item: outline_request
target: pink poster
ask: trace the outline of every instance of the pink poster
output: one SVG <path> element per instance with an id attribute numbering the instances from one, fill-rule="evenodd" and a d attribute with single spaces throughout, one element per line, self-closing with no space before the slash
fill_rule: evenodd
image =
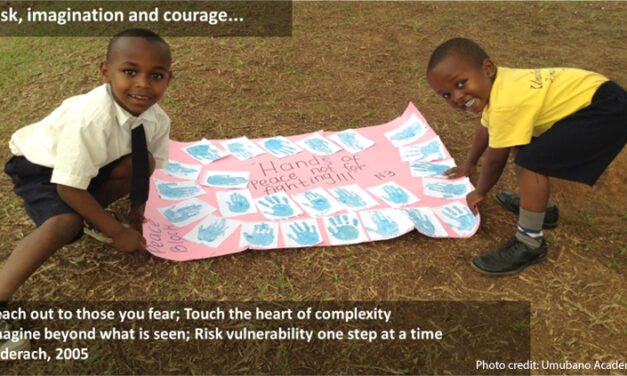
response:
<path id="1" fill-rule="evenodd" d="M 341 245 L 383 240 L 400 236 L 414 229 L 429 237 L 470 237 L 478 230 L 479 222 L 466 205 L 464 196 L 473 189 L 468 179 L 445 179 L 441 173 L 455 164 L 440 139 L 411 102 L 401 116 L 385 124 L 336 132 L 321 131 L 313 133 L 253 140 L 243 137 L 227 140 L 203 140 L 185 143 L 171 141 L 169 166 L 153 174 L 146 210 L 147 223 L 143 227 L 149 251 L 156 256 L 179 261 L 207 258 L 240 252 L 249 249 L 265 249 Z"/>

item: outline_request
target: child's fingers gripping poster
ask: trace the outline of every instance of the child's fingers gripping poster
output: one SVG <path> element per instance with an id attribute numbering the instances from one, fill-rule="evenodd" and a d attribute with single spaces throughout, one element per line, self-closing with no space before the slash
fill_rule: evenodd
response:
<path id="1" fill-rule="evenodd" d="M 317 132 L 293 136 L 281 136 L 259 139 L 238 138 L 227 140 L 204 140 L 184 143 L 171 141 L 169 166 L 155 172 L 151 180 L 149 199 L 146 206 L 144 231 L 149 251 L 159 257 L 180 261 L 213 257 L 254 249 L 266 249 L 342 245 L 389 239 L 400 236 L 414 229 L 429 237 L 470 237 L 478 230 L 479 220 L 466 205 L 465 197 L 473 188 L 467 178 L 447 179 L 441 174 L 455 164 L 442 142 L 411 102 L 403 115 L 385 124 L 336 132 Z"/>

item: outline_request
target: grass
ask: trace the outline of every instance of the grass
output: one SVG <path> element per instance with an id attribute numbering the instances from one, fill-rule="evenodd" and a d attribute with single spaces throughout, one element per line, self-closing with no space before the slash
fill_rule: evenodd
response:
<path id="1" fill-rule="evenodd" d="M 290 300 L 294 300 L 294 294 L 293 287 L 286 275 L 286 270 L 284 265 L 281 265 L 280 270 L 278 270 L 278 276 L 276 284 L 276 293 L 284 299 Z"/>
<path id="2" fill-rule="evenodd" d="M 590 215 L 588 211 L 584 211 L 584 219 L 586 223 L 590 226 L 592 226 L 594 225 L 594 221 L 592 217 Z"/>
<path id="3" fill-rule="evenodd" d="M 627 245 L 622 245 L 624 246 L 618 246 L 617 245 L 616 250 L 611 250 L 609 254 L 607 256 L 609 260 L 608 265 L 608 267 L 613 269 L 620 270 L 622 265 L 622 261 L 625 257 L 627 252 Z"/>
<path id="4" fill-rule="evenodd" d="M 167 38 L 173 47 L 175 77 L 162 104 L 173 122 L 171 138 L 181 141 L 224 138 L 243 135 L 254 138 L 361 127 L 385 123 L 399 115 L 411 100 L 441 135 L 458 163 L 466 156 L 477 116 L 453 113 L 432 93 L 422 74 L 431 49 L 445 38 L 461 35 L 479 39 L 501 66 L 537 66 L 558 63 L 598 70 L 625 86 L 627 80 L 624 50 L 615 47 L 622 45 L 625 3 L 427 3 L 423 2 L 351 3 L 296 2 L 293 38 Z M 471 239 L 432 239 L 414 233 L 392 240 L 352 246 L 253 251 L 201 261 L 177 263 L 150 257 L 122 254 L 86 238 L 57 252 L 15 295 L 16 299 L 30 300 L 143 301 L 293 301 L 303 303 L 336 301 L 425 300 L 530 301 L 534 326 L 528 327 L 524 319 L 508 325 L 505 331 L 529 332 L 533 337 L 532 359 L 593 359 L 598 355 L 620 359 L 624 346 L 626 297 L 615 293 L 624 290 L 625 246 L 623 229 L 626 218 L 623 157 L 618 159 L 593 189 L 556 182 L 552 188 L 564 209 L 560 227 L 550 232 L 549 260 L 512 277 L 489 279 L 476 274 L 467 263 L 482 250 L 499 245 L 511 232 L 512 217 L 487 198 L 481 207 L 484 227 Z M 118 344 L 93 348 L 90 362 L 81 363 L 83 368 L 50 369 L 48 373 L 133 373 L 133 365 L 169 364 L 176 355 L 186 363 L 167 370 L 150 368 L 145 373 L 249 373 L 253 365 L 262 364 L 254 373 L 322 373 L 429 373 L 450 357 L 445 347 L 416 348 L 415 343 L 404 343 L 401 360 L 363 369 L 368 360 L 359 348 L 341 349 L 326 357 L 300 359 L 297 347 L 278 349 L 265 342 L 259 354 L 245 345 L 211 353 L 211 344 L 201 343 L 206 359 L 182 351 L 184 344 L 162 348 L 152 343 L 133 352 L 110 355 Z M 104 54 L 105 38 L 2 38 L 0 45 L 0 138 L 6 145 L 13 130 L 42 118 L 67 97 L 91 89 L 101 82 L 96 69 Z M 6 259 L 18 240 L 33 229 L 5 175 L 0 190 L 1 258 Z M 43 368 L 37 363 L 11 365 L 7 373 L 40 373 Z M 508 166 L 496 188 L 515 188 L 514 172 Z M 223 369 L 202 367 L 229 358 Z M 379 351 L 374 359 L 383 364 L 390 351 Z M 501 32 L 505 27 L 518 31 L 514 34 Z M 1 154 L 5 160 L 10 153 L 5 146 Z M 383 171 L 373 171 L 388 180 Z"/>
<path id="5" fill-rule="evenodd" d="M 522 330 L 531 328 L 531 326 L 529 322 L 525 322 L 519 321 L 521 322 L 517 322 L 512 325 L 512 330 L 516 332 Z"/>
<path id="6" fill-rule="evenodd" d="M 213 284 L 218 282 L 219 278 L 219 275 L 215 273 L 212 273 L 206 277 L 207 281 L 208 281 Z"/>

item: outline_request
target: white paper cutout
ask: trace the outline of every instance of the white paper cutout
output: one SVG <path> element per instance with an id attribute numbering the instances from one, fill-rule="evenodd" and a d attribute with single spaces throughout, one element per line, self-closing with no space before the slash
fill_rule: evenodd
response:
<path id="1" fill-rule="evenodd" d="M 238 189 L 247 188 L 250 177 L 250 172 L 234 171 L 217 171 L 211 170 L 206 172 L 201 182 L 203 185 L 227 189 Z"/>
<path id="2" fill-rule="evenodd" d="M 260 144 L 264 149 L 276 157 L 281 158 L 296 154 L 302 151 L 300 147 L 286 138 L 282 136 L 278 136 L 270 138 L 261 141 Z"/>
<path id="3" fill-rule="evenodd" d="M 279 226 L 278 222 L 269 222 L 246 222 L 242 223 L 240 235 L 240 240 L 239 247 L 247 246 L 253 249 L 264 249 L 277 248 L 279 233 Z"/>
<path id="4" fill-rule="evenodd" d="M 310 247 L 319 244 L 323 241 L 321 230 L 316 219 L 314 218 L 308 218 L 308 219 L 288 221 L 280 221 L 281 232 L 286 247 L 292 248 L 299 247 Z"/>
<path id="5" fill-rule="evenodd" d="M 322 217 L 325 229 L 327 232 L 331 245 L 354 244 L 369 241 L 363 229 L 359 219 L 356 213 L 352 212 L 345 214 L 340 214 L 328 217 Z"/>
<path id="6" fill-rule="evenodd" d="M 192 229 L 189 233 L 184 236 L 184 239 L 199 244 L 214 248 L 216 248 L 238 228 L 241 222 L 209 214 L 205 219 Z"/>
<path id="7" fill-rule="evenodd" d="M 438 135 L 428 141 L 422 143 L 400 147 L 399 150 L 402 161 L 428 161 L 441 160 L 447 158 L 444 146 Z"/>
<path id="8" fill-rule="evenodd" d="M 343 149 L 337 145 L 324 137 L 318 133 L 315 133 L 310 136 L 300 140 L 296 142 L 299 146 L 308 151 L 314 154 L 322 156 L 331 155 Z"/>
<path id="9" fill-rule="evenodd" d="M 169 222 L 178 227 L 183 227 L 202 218 L 216 210 L 216 208 L 204 201 L 196 198 L 192 198 L 157 210 L 169 221 Z"/>
<path id="10" fill-rule="evenodd" d="M 220 213 L 225 217 L 231 217 L 249 214 L 258 212 L 256 206 L 249 190 L 244 189 L 242 190 L 216 191 L 216 195 Z"/>
<path id="11" fill-rule="evenodd" d="M 229 152 L 239 160 L 246 160 L 257 156 L 265 153 L 265 151 L 258 147 L 255 143 L 250 140 L 245 136 L 241 137 L 227 140 L 220 143 L 223 148 Z"/>
<path id="12" fill-rule="evenodd" d="M 257 207 L 265 217 L 271 220 L 279 220 L 298 216 L 304 212 L 292 201 L 284 191 L 281 191 L 276 193 L 255 199 L 255 203 Z"/>
<path id="13" fill-rule="evenodd" d="M 416 230 L 425 235 L 432 237 L 448 237 L 448 234 L 446 230 L 442 225 L 431 208 L 425 207 L 415 207 L 413 208 L 407 208 L 401 209 L 407 214 L 409 218 L 414 224 Z"/>
<path id="14" fill-rule="evenodd" d="M 408 190 L 393 181 L 379 185 L 367 188 L 369 192 L 381 199 L 387 204 L 393 208 L 397 208 L 415 203 L 420 200 Z"/>
<path id="15" fill-rule="evenodd" d="M 359 212 L 362 222 L 370 239 L 374 241 L 394 238 L 409 231 L 415 227 L 412 222 L 405 213 L 397 209 L 386 208 L 384 209 L 379 209 L 363 211 Z"/>
<path id="16" fill-rule="evenodd" d="M 396 147 L 412 143 L 425 135 L 428 130 L 428 126 L 413 113 L 410 118 L 398 128 L 392 131 L 384 133 L 384 134 L 392 144 Z"/>
<path id="17" fill-rule="evenodd" d="M 154 178 L 153 180 L 160 196 L 163 200 L 183 200 L 206 194 L 205 191 L 193 181 L 177 182 L 164 181 Z"/>
<path id="18" fill-rule="evenodd" d="M 337 133 L 333 135 L 329 136 L 329 138 L 349 152 L 354 154 L 358 152 L 362 151 L 374 145 L 374 141 L 368 139 L 353 129 L 349 129 Z"/>
<path id="19" fill-rule="evenodd" d="M 442 161 L 434 162 L 426 162 L 422 161 L 410 162 L 410 169 L 412 176 L 417 177 L 430 177 L 443 176 L 444 172 L 453 167 L 455 167 L 455 163 L 453 159 L 447 159 Z"/>
<path id="20" fill-rule="evenodd" d="M 468 193 L 473 189 L 468 178 L 452 180 L 440 178 L 423 178 L 423 190 L 424 194 L 433 197 L 452 199 L 465 198 Z"/>
<path id="21" fill-rule="evenodd" d="M 292 197 L 306 213 L 313 217 L 319 217 L 325 215 L 331 215 L 345 209 L 333 196 L 332 196 L 322 188 L 320 187 L 301 193 L 292 195 Z"/>
<path id="22" fill-rule="evenodd" d="M 162 171 L 167 174 L 174 177 L 185 180 L 191 180 L 193 181 L 197 179 L 202 167 L 198 165 L 185 164 L 174 160 L 169 160 L 168 164 Z"/>
<path id="23" fill-rule="evenodd" d="M 433 209 L 437 216 L 449 227 L 454 231 L 461 236 L 469 236 L 475 231 L 479 224 L 479 216 L 475 216 L 467 206 L 456 201 L 449 204 L 439 207 Z"/>
<path id="24" fill-rule="evenodd" d="M 201 141 L 197 142 L 192 145 L 182 148 L 182 150 L 196 160 L 205 165 L 229 155 L 228 153 L 222 150 L 217 147 L 210 141 L 203 138 Z"/>
<path id="25" fill-rule="evenodd" d="M 329 189 L 330 193 L 343 205 L 346 210 L 353 211 L 370 208 L 380 204 L 357 184 L 342 186 Z"/>

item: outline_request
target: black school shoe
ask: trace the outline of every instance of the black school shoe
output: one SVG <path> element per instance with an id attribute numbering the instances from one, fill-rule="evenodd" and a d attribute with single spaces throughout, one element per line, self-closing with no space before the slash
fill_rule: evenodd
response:
<path id="1" fill-rule="evenodd" d="M 476 271 L 485 275 L 494 276 L 502 276 L 514 274 L 520 271 L 526 267 L 544 261 L 547 255 L 547 245 L 543 238 L 539 248 L 534 249 L 521 242 L 515 236 L 506 243 L 506 244 L 495 250 L 488 252 L 476 257 L 472 260 L 471 265 Z"/>
<path id="2" fill-rule="evenodd" d="M 503 208 L 516 214 L 520 213 L 519 212 L 520 204 L 520 197 L 517 193 L 505 190 L 501 190 L 496 194 L 496 198 Z M 552 229 L 557 227 L 559 219 L 559 210 L 557 206 L 550 207 L 552 208 L 547 208 L 543 224 L 543 229 Z"/>

